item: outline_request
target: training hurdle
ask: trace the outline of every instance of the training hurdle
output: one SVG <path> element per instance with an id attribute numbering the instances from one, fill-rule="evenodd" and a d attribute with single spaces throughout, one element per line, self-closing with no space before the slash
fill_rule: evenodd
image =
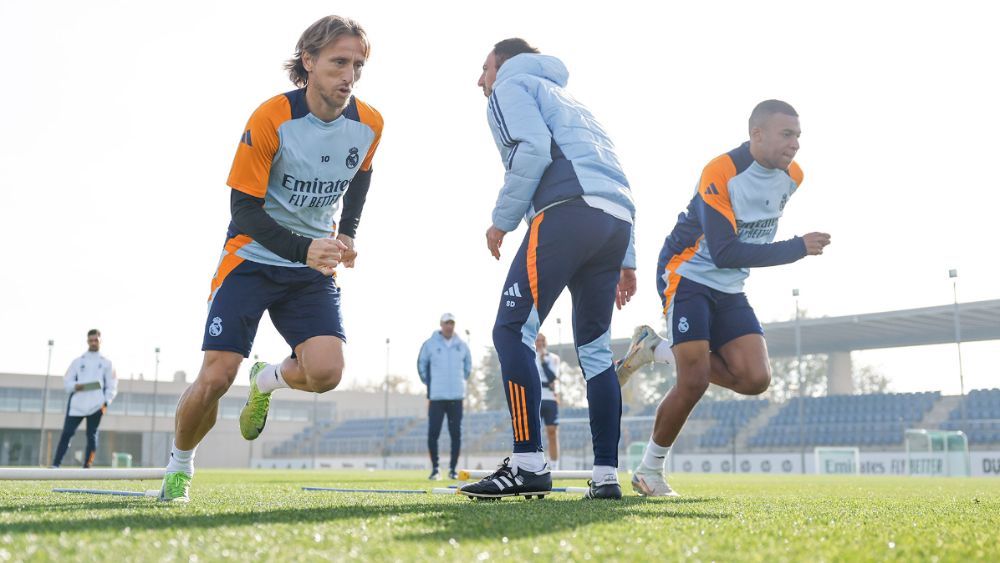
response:
<path id="1" fill-rule="evenodd" d="M 592 472 L 587 470 L 554 470 L 550 472 L 553 479 L 590 479 L 592 476 Z M 493 474 L 497 470 L 478 470 L 462 469 L 458 471 L 458 480 L 465 480 L 482 478 Z"/>
<path id="2" fill-rule="evenodd" d="M 564 493 L 585 493 L 590 489 L 587 487 L 553 487 L 549 492 L 557 493 L 555 492 Z M 458 486 L 453 485 L 443 489 L 434 489 L 435 492 L 439 490 L 443 491 L 445 490 L 453 492 L 457 494 Z M 444 494 L 443 492 L 438 494 Z"/>
<path id="3" fill-rule="evenodd" d="M 158 497 L 160 490 L 132 491 L 111 490 L 89 489 L 55 488 L 51 492 L 64 493 L 85 494 L 117 496 L 138 497 Z"/>
<path id="4" fill-rule="evenodd" d="M 91 468 L 87 469 L 79 468 L 68 469 L 54 468 L 0 468 L 0 481 L 11 480 L 54 480 L 58 481 L 93 480 L 150 480 L 163 479 L 165 472 L 165 468 Z"/>
<path id="5" fill-rule="evenodd" d="M 163 478 L 165 472 L 165 468 L 74 468 L 70 469 L 52 468 L 32 468 L 0 468 L 0 481 L 69 481 L 92 480 L 157 480 Z M 51 492 L 82 494 L 139 497 L 155 497 L 159 495 L 159 490 L 133 491 L 69 488 L 54 488 Z"/>
<path id="6" fill-rule="evenodd" d="M 356 493 L 373 493 L 396 494 L 427 494 L 427 490 L 391 489 L 360 489 L 338 488 L 316 487 L 304 487 L 300 488 L 304 491 L 321 492 Z"/>
<path id="7" fill-rule="evenodd" d="M 460 494 L 456 485 L 442 488 L 434 488 L 429 491 L 418 489 L 413 490 L 407 489 L 357 489 L 314 487 L 302 487 L 302 491 L 319 492 L 357 493 L 400 494 L 426 494 L 449 495 L 456 495 Z M 560 488 L 552 488 L 551 493 L 585 493 L 589 489 L 585 487 L 564 487 Z M 61 492 L 78 492 L 76 491 L 66 490 Z M 129 496 L 141 496 L 141 494 L 135 494 Z M 107 494 L 113 494 L 109 492 Z"/>

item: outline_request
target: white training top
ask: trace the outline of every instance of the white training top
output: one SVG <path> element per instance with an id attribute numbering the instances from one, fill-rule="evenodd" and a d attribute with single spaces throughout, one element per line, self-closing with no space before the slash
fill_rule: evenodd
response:
<path id="1" fill-rule="evenodd" d="M 552 390 L 547 386 L 548 380 L 542 366 L 542 360 L 536 355 L 536 365 L 542 385 L 541 392 L 541 400 L 556 400 L 556 397 Z M 546 353 L 544 360 L 551 371 L 555 374 L 558 380 L 560 362 L 560 357 L 553 353 Z"/>
<path id="2" fill-rule="evenodd" d="M 117 394 L 117 378 L 110 360 L 104 357 L 98 352 L 92 352 L 88 351 L 72 362 L 64 377 L 64 385 L 66 392 L 70 394 L 68 416 L 88 416 L 97 412 L 105 403 L 110 405 Z M 84 384 L 98 382 L 101 387 L 91 390 L 75 391 L 75 384 Z"/>

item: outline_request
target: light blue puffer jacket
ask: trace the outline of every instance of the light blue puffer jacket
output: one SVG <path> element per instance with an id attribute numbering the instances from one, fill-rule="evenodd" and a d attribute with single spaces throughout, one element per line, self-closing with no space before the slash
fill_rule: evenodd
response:
<path id="1" fill-rule="evenodd" d="M 635 208 L 629 185 L 608 135 L 587 108 L 572 97 L 565 89 L 569 72 L 560 60 L 551 56 L 536 54 L 520 54 L 504 62 L 497 74 L 487 111 L 490 128 L 506 169 L 504 183 L 492 215 L 493 225 L 506 232 L 515 230 L 522 218 L 529 220 L 547 207 L 581 196 L 586 203 L 634 225 Z M 635 269 L 634 230 L 622 267 Z"/>
<path id="2" fill-rule="evenodd" d="M 453 334 L 451 343 L 445 340 L 440 331 L 435 331 L 429 339 L 422 345 L 418 358 L 417 366 L 420 379 L 428 388 L 428 399 L 433 400 L 453 400 L 464 399 L 467 380 L 471 372 L 472 363 L 470 350 L 465 342 L 461 340 L 457 334 Z"/>

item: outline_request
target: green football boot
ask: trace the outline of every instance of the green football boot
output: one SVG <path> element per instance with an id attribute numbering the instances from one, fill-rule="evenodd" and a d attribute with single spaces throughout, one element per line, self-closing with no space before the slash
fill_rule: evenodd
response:
<path id="1" fill-rule="evenodd" d="M 259 390 L 257 384 L 257 375 L 268 365 L 263 362 L 257 362 L 250 369 L 250 389 L 248 398 L 241 411 L 239 421 L 241 434 L 247 440 L 254 440 L 261 434 L 265 426 L 269 408 L 270 398 L 270 393 L 264 393 Z"/>
<path id="2" fill-rule="evenodd" d="M 189 492 L 192 477 L 183 472 L 170 472 L 165 474 L 158 500 L 164 502 L 173 502 L 186 503 L 190 501 Z"/>

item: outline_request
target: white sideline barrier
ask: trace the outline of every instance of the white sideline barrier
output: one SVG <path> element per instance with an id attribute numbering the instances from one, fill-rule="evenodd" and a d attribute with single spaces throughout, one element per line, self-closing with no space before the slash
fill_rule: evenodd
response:
<path id="1" fill-rule="evenodd" d="M 590 479 L 593 472 L 585 470 L 554 470 L 550 472 L 553 479 Z M 476 470 L 462 469 L 457 472 L 459 480 L 479 479 L 493 474 L 497 470 Z"/>
<path id="2" fill-rule="evenodd" d="M 805 456 L 805 472 L 801 466 L 801 452 L 775 452 L 771 453 L 741 453 L 735 457 L 731 454 L 669 454 L 668 467 L 671 473 L 741 473 L 786 474 L 815 473 L 814 456 L 810 455 Z M 860 475 L 940 475 L 945 467 L 939 454 L 926 454 L 921 458 L 908 460 L 905 451 L 885 452 L 861 451 L 860 456 Z M 1000 450 L 974 450 L 969 453 L 971 464 L 971 476 L 1000 478 Z"/>
<path id="3" fill-rule="evenodd" d="M 163 479 L 165 468 L 91 468 L 87 469 L 79 468 L 72 469 L 52 468 L 0 468 L 0 481 L 11 480 L 50 480 L 63 481 L 86 480 L 150 480 Z"/>

